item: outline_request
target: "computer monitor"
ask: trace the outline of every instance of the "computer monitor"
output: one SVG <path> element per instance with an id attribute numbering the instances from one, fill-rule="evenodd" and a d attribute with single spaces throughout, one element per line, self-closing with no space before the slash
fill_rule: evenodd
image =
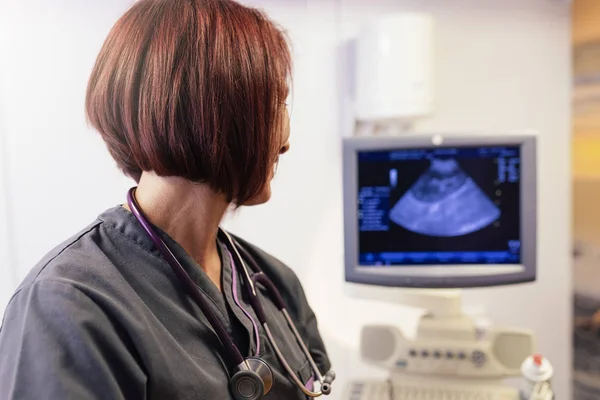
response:
<path id="1" fill-rule="evenodd" d="M 437 288 L 459 288 L 501 285 L 535 281 L 536 275 L 536 134 L 458 135 L 437 135 L 415 134 L 395 137 L 352 137 L 344 140 L 343 149 L 345 244 L 345 277 L 347 282 L 396 287 Z"/>

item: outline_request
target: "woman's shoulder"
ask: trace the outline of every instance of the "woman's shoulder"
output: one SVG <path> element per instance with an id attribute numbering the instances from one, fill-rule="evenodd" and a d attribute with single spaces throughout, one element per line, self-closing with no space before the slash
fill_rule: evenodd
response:
<path id="1" fill-rule="evenodd" d="M 17 288 L 17 292 L 32 285 L 39 286 L 54 286 L 58 284 L 86 294 L 103 292 L 108 290 L 119 281 L 118 276 L 122 274 L 124 267 L 120 261 L 117 243 L 120 239 L 119 235 L 106 225 L 103 216 L 115 212 L 112 208 L 101 214 L 84 228 L 56 246 L 41 258 L 28 273 Z M 126 248 L 120 252 L 127 253 Z"/>
<path id="2" fill-rule="evenodd" d="M 58 398 L 66 398 L 85 387 L 92 396 L 93 381 L 97 382 L 99 376 L 113 381 L 116 376 L 126 376 L 128 393 L 142 392 L 145 382 L 134 351 L 128 345 L 131 340 L 128 335 L 136 310 L 129 310 L 119 298 L 109 296 L 117 288 L 115 274 L 116 268 L 105 250 L 108 239 L 102 228 L 102 221 L 96 220 L 47 253 L 31 270 L 10 299 L 4 312 L 0 332 L 0 353 L 7 362 L 0 365 L 0 387 L 14 393 L 40 394 L 48 392 L 56 394 Z M 118 385 L 105 384 L 102 390 L 106 397 L 119 398 Z M 16 379 L 16 370 L 34 372 L 40 379 Z"/>
<path id="3" fill-rule="evenodd" d="M 48 252 L 33 266 L 19 286 L 19 289 L 36 283 L 40 283 L 44 281 L 59 281 L 63 280 L 73 282 L 74 275 L 81 273 L 85 266 L 93 264 L 94 253 L 100 252 L 95 240 L 101 221 L 96 219 L 95 221 L 69 238 L 60 243 Z"/>
<path id="4" fill-rule="evenodd" d="M 97 219 L 89 225 L 55 247 L 44 255 L 33 267 L 17 287 L 7 305 L 4 316 L 12 316 L 13 320 L 20 318 L 29 318 L 29 320 L 43 320 L 52 317 L 73 321 L 85 315 L 89 319 L 93 315 L 97 317 L 105 314 L 105 308 L 98 299 L 106 296 L 108 286 L 105 282 L 110 282 L 110 277 L 114 272 L 114 267 L 103 252 L 101 244 L 102 239 L 100 231 L 101 221 Z"/>

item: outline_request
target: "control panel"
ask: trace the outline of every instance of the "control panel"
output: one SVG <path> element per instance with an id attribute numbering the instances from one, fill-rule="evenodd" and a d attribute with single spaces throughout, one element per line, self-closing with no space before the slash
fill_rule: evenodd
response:
<path id="1" fill-rule="evenodd" d="M 385 368 L 397 373 L 429 375 L 466 378 L 502 379 L 508 377 L 520 375 L 520 366 L 522 362 L 534 349 L 532 336 L 526 332 L 509 331 L 505 330 L 493 333 L 483 339 L 475 340 L 447 339 L 442 336 L 426 338 L 407 339 L 400 330 L 390 326 L 371 326 L 363 329 L 361 341 L 361 355 L 365 361 Z"/>
<path id="2" fill-rule="evenodd" d="M 431 342 L 421 341 L 406 341 L 396 354 L 395 361 L 395 369 L 408 373 L 416 373 L 470 377 L 479 377 L 496 378 L 511 375 L 518 371 L 511 371 L 497 359 L 493 353 L 489 342 L 481 342 L 471 343 L 446 341 L 438 340 Z"/>

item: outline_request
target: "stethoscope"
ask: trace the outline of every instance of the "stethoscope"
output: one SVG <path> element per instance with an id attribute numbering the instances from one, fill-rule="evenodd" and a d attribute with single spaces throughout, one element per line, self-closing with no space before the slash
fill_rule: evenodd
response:
<path id="1" fill-rule="evenodd" d="M 250 304 L 264 330 L 269 342 L 274 350 L 278 359 L 295 385 L 306 395 L 312 398 L 330 394 L 332 382 L 335 378 L 335 373 L 330 371 L 322 375 L 290 316 L 279 292 L 273 283 L 260 269 L 256 263 L 251 263 L 254 271 L 251 276 L 231 236 L 223 230 L 219 228 L 219 236 L 225 243 L 229 251 L 234 254 L 235 262 L 241 267 L 244 284 L 247 290 Z M 165 243 L 155 231 L 141 210 L 135 198 L 135 187 L 129 190 L 127 197 L 129 208 L 178 277 L 186 287 L 189 293 L 194 299 L 212 327 L 223 346 L 224 354 L 224 361 L 230 373 L 230 389 L 236 400 L 259 400 L 271 390 L 273 385 L 273 374 L 271 369 L 265 361 L 258 357 L 259 346 L 258 342 L 255 356 L 244 357 L 227 332 L 192 279 L 188 275 L 183 267 Z M 285 318 L 299 345 L 309 362 L 316 380 L 320 385 L 320 391 L 314 391 L 307 389 L 290 366 L 278 346 L 268 325 L 266 315 L 262 307 L 256 287 L 259 282 L 269 292 L 272 301 Z M 258 331 L 255 326 L 257 339 L 258 341 Z"/>

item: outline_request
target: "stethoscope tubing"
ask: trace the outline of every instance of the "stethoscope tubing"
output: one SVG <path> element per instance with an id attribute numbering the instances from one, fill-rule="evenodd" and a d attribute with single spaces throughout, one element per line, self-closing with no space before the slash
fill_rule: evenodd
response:
<path id="1" fill-rule="evenodd" d="M 256 263 L 252 262 L 253 275 L 251 276 L 245 263 L 231 237 L 226 231 L 220 229 L 219 233 L 225 236 L 225 242 L 227 246 L 233 253 L 237 263 L 242 269 L 242 276 L 249 295 L 249 302 L 265 332 L 268 340 L 275 352 L 278 359 L 296 386 L 306 395 L 310 397 L 318 397 L 330 391 L 330 385 L 336 375 L 330 370 L 324 377 L 319 370 L 286 308 L 285 303 L 275 285 L 262 271 Z M 188 292 L 196 302 L 214 330 L 225 352 L 227 365 L 231 372 L 246 361 L 220 321 L 174 254 L 155 231 L 141 210 L 135 198 L 135 187 L 128 190 L 127 199 L 131 211 L 153 242 L 157 246 L 163 257 L 186 287 Z M 307 389 L 294 372 L 279 348 L 268 325 L 267 318 L 259 298 L 256 287 L 258 283 L 262 284 L 269 294 L 277 309 L 281 311 L 297 342 L 309 362 L 316 379 L 321 385 L 321 390 L 316 392 Z"/>

